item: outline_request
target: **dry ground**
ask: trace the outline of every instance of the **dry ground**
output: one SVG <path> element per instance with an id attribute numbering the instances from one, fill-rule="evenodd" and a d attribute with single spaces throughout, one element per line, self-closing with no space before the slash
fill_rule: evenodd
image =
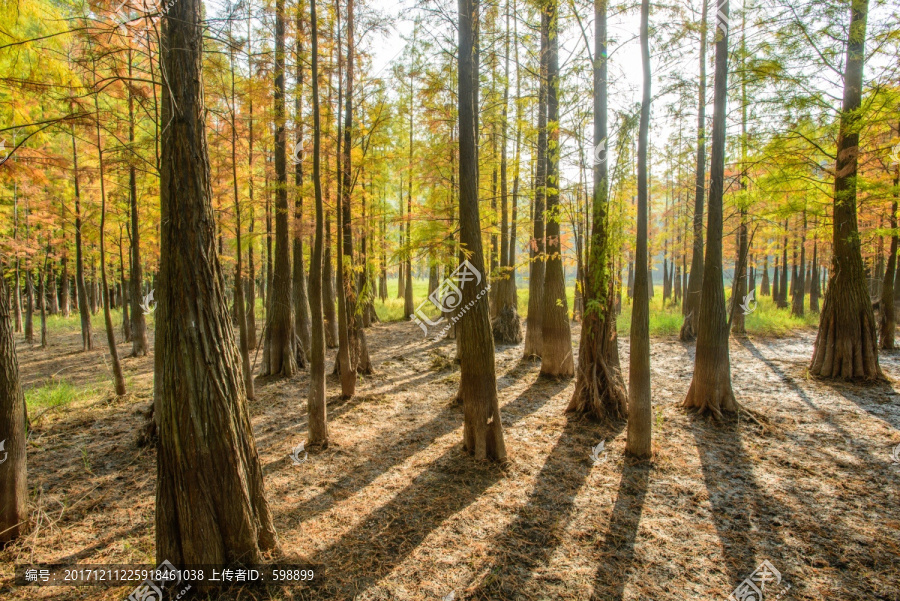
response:
<path id="1" fill-rule="evenodd" d="M 786 600 L 900 600 L 900 464 L 892 462 L 891 451 L 900 441 L 900 396 L 891 384 L 864 386 L 823 383 L 805 377 L 814 334 L 806 331 L 791 338 L 732 341 L 731 352 L 735 392 L 751 416 L 734 423 L 716 424 L 692 417 L 678 407 L 691 379 L 693 348 L 670 338 L 652 341 L 654 460 L 644 464 L 623 458 L 625 431 L 568 419 L 564 412 L 574 381 L 540 380 L 536 363 L 520 360 L 521 347 L 499 347 L 497 357 L 501 409 L 511 463 L 505 468 L 476 464 L 461 451 L 461 410 L 451 404 L 459 376 L 452 341 L 422 341 L 420 329 L 408 322 L 376 325 L 368 333 L 376 374 L 360 382 L 357 398 L 338 400 L 336 380 L 329 378 L 330 447 L 297 468 L 287 457 L 305 437 L 307 373 L 289 380 L 257 381 L 258 399 L 251 407 L 255 436 L 265 468 L 267 491 L 283 550 L 321 566 L 311 588 L 231 591 L 223 599 L 329 599 L 389 600 L 472 599 L 722 600 L 765 559 L 781 571 Z M 112 399 L 102 350 L 82 354 L 75 320 L 70 331 L 56 336 L 48 350 L 19 346 L 19 362 L 26 387 L 61 377 L 78 386 L 100 381 L 98 392 L 33 418 L 28 460 L 34 530 L 0 555 L 0 599 L 125 599 L 131 588 L 14 588 L 11 566 L 23 562 L 154 563 L 155 450 L 134 443 L 151 395 L 152 358 L 124 360 L 131 395 Z M 893 381 L 900 376 L 900 354 L 882 355 L 882 366 Z M 596 466 L 588 456 L 592 446 L 605 439 L 607 449 Z M 620 341 L 623 363 L 627 367 L 628 339 Z"/>

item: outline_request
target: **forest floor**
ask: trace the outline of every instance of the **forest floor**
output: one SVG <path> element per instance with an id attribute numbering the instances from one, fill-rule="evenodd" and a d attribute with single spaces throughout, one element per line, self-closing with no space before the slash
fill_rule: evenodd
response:
<path id="1" fill-rule="evenodd" d="M 731 358 L 735 395 L 749 411 L 741 420 L 718 424 L 690 415 L 679 407 L 691 380 L 694 348 L 671 338 L 653 338 L 651 357 L 654 423 L 653 461 L 635 462 L 624 459 L 625 430 L 572 419 L 564 413 L 575 381 L 538 379 L 539 363 L 521 360 L 522 347 L 497 348 L 498 387 L 509 462 L 506 467 L 477 464 L 461 450 L 462 410 L 452 404 L 459 377 L 454 341 L 424 341 L 420 329 L 409 322 L 374 325 L 367 333 L 376 375 L 360 380 L 357 397 L 341 401 L 334 376 L 327 381 L 331 445 L 296 467 L 288 455 L 306 436 L 307 371 L 289 380 L 258 380 L 250 414 L 266 478 L 267 494 L 283 550 L 318 566 L 312 586 L 223 592 L 225 599 L 348 599 L 371 600 L 478 599 L 723 600 L 766 559 L 781 575 L 780 583 L 769 582 L 764 599 L 835 600 L 900 600 L 900 464 L 892 460 L 892 450 L 900 441 L 900 395 L 892 384 L 850 385 L 811 380 L 805 374 L 815 335 L 809 329 L 785 338 L 731 340 Z M 123 359 L 130 395 L 116 400 L 111 392 L 101 330 L 95 332 L 96 351 L 81 353 L 76 319 L 67 330 L 54 333 L 48 349 L 18 345 L 23 385 L 32 391 L 64 382 L 78 391 L 76 400 L 31 411 L 32 431 L 28 441 L 29 508 L 35 525 L 32 532 L 0 554 L 0 599 L 123 600 L 132 588 L 14 587 L 13 564 L 63 562 L 94 564 L 154 564 L 155 448 L 135 443 L 152 396 L 152 357 Z M 880 363 L 892 382 L 900 378 L 900 353 L 884 353 Z M 601 440 L 607 447 L 596 465 L 588 455 Z M 623 367 L 628 365 L 628 338 L 620 340 Z"/>

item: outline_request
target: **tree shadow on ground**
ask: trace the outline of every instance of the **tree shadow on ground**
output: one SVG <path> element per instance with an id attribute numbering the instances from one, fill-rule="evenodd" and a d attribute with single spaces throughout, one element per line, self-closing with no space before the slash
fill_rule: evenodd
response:
<path id="1" fill-rule="evenodd" d="M 490 487 L 503 477 L 503 471 L 496 465 L 477 463 L 456 444 L 431 463 L 405 488 L 397 493 L 391 501 L 375 510 L 333 544 L 308 558 L 311 563 L 322 566 L 322 576 L 314 586 L 317 598 L 346 599 L 355 598 L 375 585 L 415 550 L 430 533 L 441 526 L 446 520 L 472 503 Z"/>
<path id="2" fill-rule="evenodd" d="M 570 419 L 542 466 L 526 504 L 516 512 L 518 517 L 492 543 L 496 549 L 493 565 L 472 594 L 475 599 L 504 599 L 521 598 L 538 570 L 547 564 L 555 550 L 566 537 L 566 529 L 576 510 L 575 501 L 593 467 L 589 454 L 599 434 L 606 439 L 613 438 L 619 429 L 608 428 L 598 431 L 596 424 L 583 420 Z M 554 381 L 543 379 L 545 383 Z"/>
<path id="3" fill-rule="evenodd" d="M 297 515 L 305 522 L 330 509 L 337 502 L 357 492 L 370 484 L 382 474 L 428 448 L 439 438 L 462 427 L 461 407 L 447 405 L 429 421 L 398 436 L 379 436 L 377 446 L 370 447 L 357 465 L 348 469 L 345 475 L 328 485 L 321 493 L 291 509 L 291 515 Z M 504 429 L 541 408 L 556 394 L 565 387 L 566 383 L 550 385 L 545 381 L 537 379 L 515 399 L 501 406 L 501 416 Z M 266 465 L 266 469 L 289 466 L 287 460 L 283 458 Z M 378 458 L 374 462 L 369 458 Z"/>
<path id="4" fill-rule="evenodd" d="M 635 541 L 649 484 L 649 480 L 652 467 L 651 462 L 635 460 L 625 457 L 623 469 L 608 528 L 603 540 L 600 554 L 604 561 L 596 574 L 591 601 L 618 601 L 624 598 L 624 590 L 629 579 L 628 574 L 635 561 Z"/>

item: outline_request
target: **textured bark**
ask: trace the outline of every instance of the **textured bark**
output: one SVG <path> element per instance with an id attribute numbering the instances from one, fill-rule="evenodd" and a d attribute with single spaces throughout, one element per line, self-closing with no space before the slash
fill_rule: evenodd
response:
<path id="1" fill-rule="evenodd" d="M 560 189 L 559 170 L 560 153 L 559 94 L 560 76 L 558 63 L 559 33 L 557 0 L 547 0 L 544 6 L 547 12 L 548 26 L 548 85 L 547 118 L 548 140 L 546 187 L 547 214 L 546 237 L 547 258 L 542 301 L 542 330 L 541 375 L 555 377 L 570 377 L 574 375 L 574 362 L 564 276 L 560 227 L 561 213 L 559 202 Z"/>
<path id="2" fill-rule="evenodd" d="M 693 378 L 683 406 L 701 413 L 710 413 L 717 418 L 728 412 L 737 412 L 739 407 L 732 391 L 730 368 L 729 333 L 725 307 L 722 252 L 725 144 L 726 140 L 726 107 L 728 60 L 728 29 L 719 21 L 716 32 L 715 76 L 714 83 L 714 111 L 710 171 L 710 183 L 706 249 Z M 725 0 L 717 9 L 727 22 L 729 11 L 729 0 Z"/>
<path id="3" fill-rule="evenodd" d="M 25 341 L 30 344 L 34 343 L 33 313 L 34 311 L 34 291 L 33 276 L 30 267 L 26 272 L 26 297 L 25 310 L 24 333 Z"/>
<path id="4" fill-rule="evenodd" d="M 608 198 L 608 151 L 594 164 L 591 212 L 591 230 L 586 253 L 587 258 L 584 277 L 585 312 L 583 319 L 576 384 L 567 411 L 587 415 L 598 420 L 620 420 L 627 416 L 627 395 L 620 368 L 615 320 L 613 261 L 610 255 L 607 206 Z M 593 114 L 594 120 L 593 143 L 595 148 L 608 139 L 608 122 L 607 1 L 601 0 L 594 3 L 595 27 L 593 62 Z"/>
<path id="5" fill-rule="evenodd" d="M 159 434 L 157 445 L 156 563 L 168 560 L 178 567 L 186 564 L 227 565 L 240 561 L 245 564 L 260 563 L 264 551 L 274 549 L 278 543 L 264 492 L 262 468 L 254 442 L 238 352 L 225 297 L 225 284 L 216 249 L 215 217 L 211 203 L 210 167 L 203 119 L 201 62 L 202 45 L 201 0 L 181 0 L 172 4 L 163 19 L 162 67 L 170 84 L 163 87 L 161 120 L 168 125 L 162 131 L 160 257 L 157 292 L 154 392 L 154 412 Z"/>
<path id="6" fill-rule="evenodd" d="M 635 275 L 630 346 L 628 416 L 626 443 L 626 454 L 640 458 L 647 458 L 652 454 L 651 443 L 651 395 L 650 370 L 649 309 L 648 221 L 649 192 L 648 187 L 648 145 L 651 93 L 651 82 L 649 44 L 649 0 L 642 0 L 641 10 L 640 38 L 642 61 L 643 85 L 638 146 L 638 163 L 637 236 L 635 248 Z"/>
<path id="7" fill-rule="evenodd" d="M 788 240 L 786 234 L 783 241 L 782 254 L 782 260 L 779 287 L 778 286 L 779 294 L 777 299 L 776 297 L 776 304 L 778 308 L 787 308 L 788 287 L 787 252 Z M 788 220 L 785 220 L 785 232 L 788 232 Z"/>
<path id="8" fill-rule="evenodd" d="M 71 311 L 70 277 L 68 271 L 68 258 L 67 253 L 64 249 L 61 261 L 60 286 L 60 311 L 65 318 L 69 318 Z"/>
<path id="9" fill-rule="evenodd" d="M 844 90 L 836 159 L 833 210 L 833 236 L 832 269 L 826 292 L 810 369 L 811 375 L 830 378 L 874 380 L 883 378 L 878 359 L 877 335 L 872 307 L 866 286 L 857 221 L 857 177 L 859 145 L 859 130 L 862 125 L 858 110 L 861 104 L 868 0 L 853 0 L 851 6 L 851 21 L 844 78 Z"/>
<path id="10" fill-rule="evenodd" d="M 529 303 L 526 318 L 526 329 L 524 351 L 524 358 L 542 357 L 543 348 L 542 322 L 543 318 L 543 294 L 545 274 L 545 228 L 544 224 L 546 187 L 547 129 L 547 78 L 549 38 L 548 33 L 549 24 L 545 11 L 541 11 L 541 32 L 538 116 L 537 120 L 538 136 L 536 159 L 533 222 L 533 235 L 530 245 Z"/>
<path id="11" fill-rule="evenodd" d="M 477 105 L 474 90 L 478 85 L 474 75 L 473 54 L 473 26 L 478 17 L 477 0 L 458 0 L 459 19 L 458 74 L 459 147 L 460 207 L 460 244 L 470 253 L 468 261 L 483 275 L 478 286 L 472 280 L 462 287 L 462 304 L 470 309 L 458 322 L 460 370 L 460 383 L 458 398 L 462 401 L 464 418 L 463 447 L 478 460 L 489 459 L 502 462 L 507 459 L 497 396 L 494 347 L 490 329 L 488 300 L 483 296 L 487 281 L 482 247 L 477 185 L 476 124 Z"/>
<path id="12" fill-rule="evenodd" d="M 274 159 L 276 176 L 275 199 L 275 250 L 272 281 L 265 333 L 263 364 L 261 370 L 262 375 L 292 377 L 298 368 L 295 345 L 291 261 L 291 248 L 288 219 L 285 106 L 285 16 L 284 0 L 276 0 L 274 117 L 275 127 Z"/>
<path id="13" fill-rule="evenodd" d="M 800 247 L 800 262 L 798 268 L 797 273 L 801 281 L 795 286 L 792 297 L 792 315 L 802 317 L 804 314 L 804 298 L 806 290 L 806 270 L 805 237 L 807 224 L 806 219 L 806 212 L 804 209 L 802 219 L 803 221 L 801 230 L 799 243 Z"/>
<path id="14" fill-rule="evenodd" d="M 696 340 L 700 302 L 704 273 L 704 256 L 703 221 L 706 171 L 706 124 L 707 38 L 708 8 L 709 0 L 702 0 L 702 8 L 700 30 L 700 73 L 698 103 L 697 153 L 696 157 L 692 257 L 690 271 L 684 297 L 683 311 L 685 318 L 680 333 L 680 340 L 686 341 Z"/>
<path id="15" fill-rule="evenodd" d="M 318 80 L 318 32 L 315 0 L 310 0 L 310 13 L 313 120 L 313 178 L 315 202 L 315 229 L 309 276 L 309 294 L 311 317 L 311 343 L 309 348 L 310 368 L 310 384 L 307 399 L 308 425 L 308 445 L 326 447 L 328 443 L 325 367 L 325 330 L 322 299 L 324 214 L 320 175 L 321 133 Z"/>
<path id="16" fill-rule="evenodd" d="M 20 380 L 12 318 L 9 301 L 10 293 L 4 278 L 0 277 L 0 441 L 5 441 L 0 455 L 0 548 L 17 538 L 25 532 L 27 524 L 26 419 L 26 407 Z"/>
<path id="17" fill-rule="evenodd" d="M 76 290 L 81 327 L 82 341 L 82 351 L 93 350 L 90 310 L 84 275 L 84 267 L 80 197 L 80 182 L 78 164 L 78 158 L 74 128 L 73 124 L 71 133 L 73 160 L 73 168 L 75 203 L 75 235 L 76 257 Z"/>
<path id="18" fill-rule="evenodd" d="M 760 296 L 770 296 L 770 282 L 768 272 L 768 255 L 765 255 L 762 271 L 761 281 Z"/>

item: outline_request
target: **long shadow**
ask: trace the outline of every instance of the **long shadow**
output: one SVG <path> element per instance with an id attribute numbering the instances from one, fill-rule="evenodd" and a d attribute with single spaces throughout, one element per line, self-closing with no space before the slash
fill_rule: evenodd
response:
<path id="1" fill-rule="evenodd" d="M 878 403 L 873 400 L 879 396 L 883 398 L 899 394 L 890 383 L 881 381 L 861 384 L 855 384 L 841 381 L 821 379 L 820 382 L 849 401 L 853 403 L 873 417 L 884 422 L 895 430 L 900 430 L 900 417 L 881 410 Z M 890 400 L 886 400 L 884 406 L 892 402 Z"/>
<path id="2" fill-rule="evenodd" d="M 338 599 L 356 598 L 393 570 L 432 532 L 449 518 L 469 505 L 502 477 L 501 468 L 477 463 L 461 450 L 461 445 L 455 445 L 436 459 L 388 503 L 374 511 L 338 541 L 310 558 L 312 564 L 321 566 L 322 578 L 315 585 L 317 598 Z M 383 593 L 374 598 L 387 598 Z"/>
<path id="3" fill-rule="evenodd" d="M 872 451 L 868 446 L 860 443 L 859 438 L 848 432 L 818 405 L 814 402 L 802 387 L 798 385 L 796 381 L 762 353 L 749 339 L 742 339 L 741 343 L 751 354 L 755 358 L 767 365 L 791 390 L 799 398 L 808 406 L 815 411 L 819 417 L 845 439 L 855 455 L 861 460 L 867 462 L 871 462 L 875 459 Z M 794 441 L 801 444 L 796 438 L 791 436 Z M 821 417 L 826 414 L 829 417 Z"/>
<path id="4" fill-rule="evenodd" d="M 648 487 L 652 465 L 646 461 L 637 461 L 626 458 L 608 528 L 604 537 L 601 554 L 603 561 L 596 574 L 591 601 L 623 600 L 629 571 L 634 562 L 635 552 L 634 547 Z"/>
<path id="5" fill-rule="evenodd" d="M 554 551 L 563 541 L 567 524 L 571 521 L 575 508 L 575 501 L 593 467 L 588 455 L 598 436 L 596 425 L 582 420 L 569 420 L 537 476 L 534 488 L 525 505 L 517 513 L 517 517 L 494 542 L 495 556 L 492 569 L 473 593 L 473 598 L 486 599 L 505 599 L 521 597 L 539 567 L 547 563 Z M 601 432 L 603 438 L 612 438 L 617 433 L 611 429 Z"/>
<path id="6" fill-rule="evenodd" d="M 429 447 L 437 439 L 461 427 L 461 411 L 459 407 L 445 406 L 434 418 L 399 437 L 381 438 L 377 447 L 371 448 L 356 466 L 348 469 L 347 473 L 314 497 L 291 509 L 291 514 L 299 516 L 305 522 L 330 509 L 336 501 L 347 497 L 369 485 L 383 473 Z M 501 406 L 501 415 L 503 426 L 508 427 L 539 409 L 568 384 L 564 381 L 553 385 L 539 379 L 534 382 L 514 400 Z M 280 459 L 266 467 L 288 466 L 284 459 Z M 536 401 L 533 393 L 536 388 L 540 388 L 543 394 Z M 380 457 L 379 463 L 365 461 L 366 457 Z"/>

